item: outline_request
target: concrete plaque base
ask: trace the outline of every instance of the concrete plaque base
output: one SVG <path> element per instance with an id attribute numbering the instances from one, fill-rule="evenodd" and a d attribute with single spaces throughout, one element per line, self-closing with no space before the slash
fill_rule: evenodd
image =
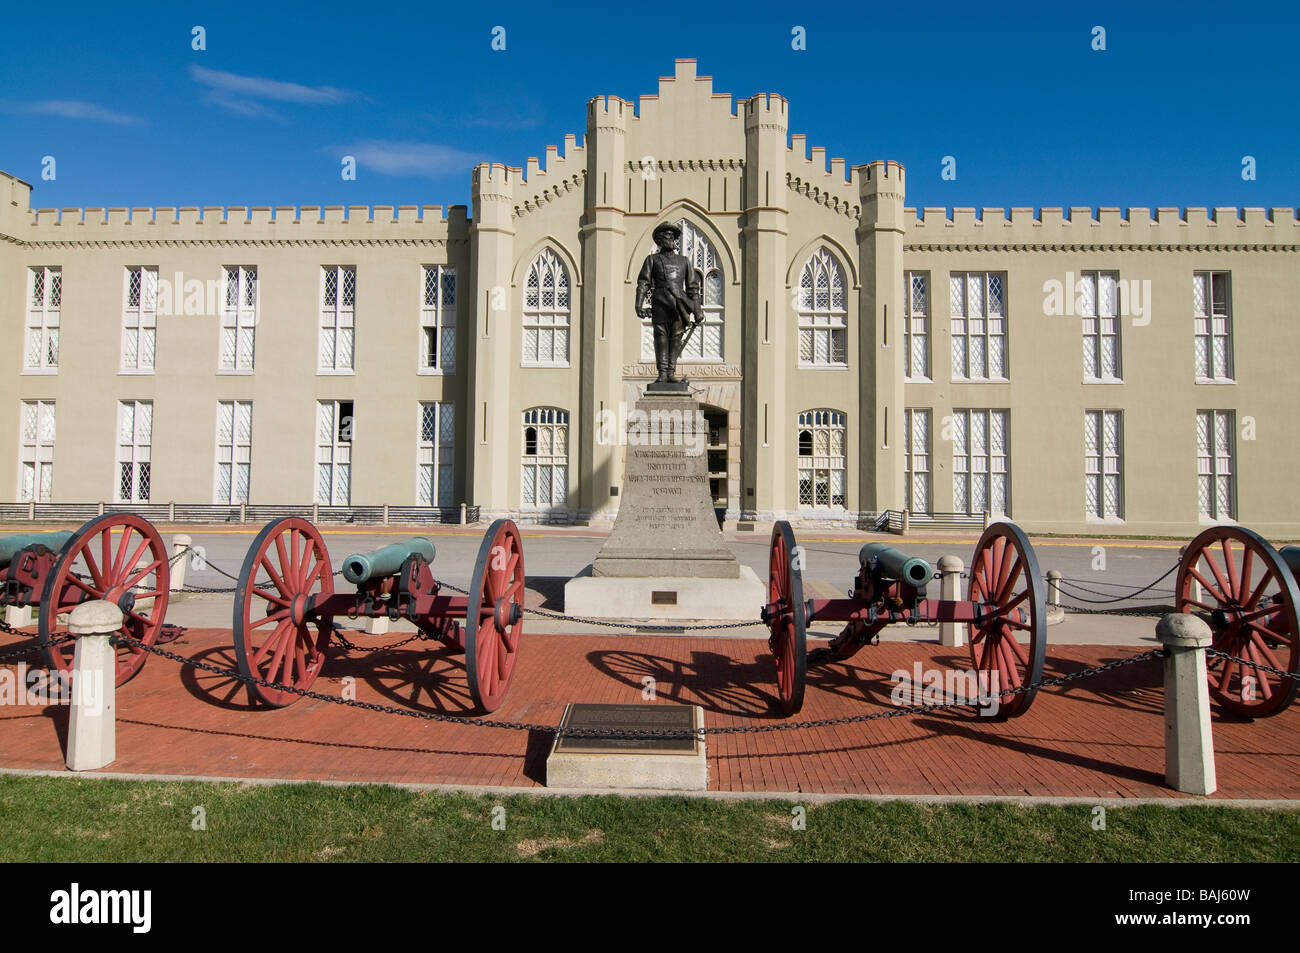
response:
<path id="1" fill-rule="evenodd" d="M 598 789 L 707 790 L 707 762 L 705 741 L 701 738 L 682 740 L 565 738 L 563 726 L 604 727 L 615 729 L 673 727 L 703 728 L 703 712 L 700 706 L 641 705 L 570 705 L 566 706 L 561 731 L 557 736 L 547 761 L 546 785 L 551 788 Z"/>
<path id="2" fill-rule="evenodd" d="M 738 579 L 675 576 L 633 577 L 592 576 L 589 566 L 566 583 L 564 613 L 572 616 L 633 621 L 688 620 L 757 620 L 767 599 L 767 587 L 748 566 L 740 566 Z"/>

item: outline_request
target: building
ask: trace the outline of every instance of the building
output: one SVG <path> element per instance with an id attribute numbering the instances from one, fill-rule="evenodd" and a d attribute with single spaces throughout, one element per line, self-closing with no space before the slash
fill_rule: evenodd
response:
<path id="1" fill-rule="evenodd" d="M 1291 374 L 1300 351 L 1300 228 L 1295 209 L 1011 209 L 907 209 L 904 168 L 892 161 L 850 167 L 790 132 L 788 102 L 772 93 L 735 102 L 685 60 L 637 105 L 612 96 L 590 100 L 582 145 L 571 135 L 522 168 L 487 163 L 473 170 L 472 206 L 31 210 L 31 185 L 0 178 L 0 316 L 10 348 L 0 390 L 0 499 L 10 501 L 451 506 L 464 502 L 524 521 L 606 519 L 617 510 L 623 448 L 597 441 L 599 415 L 631 403 L 654 375 L 649 330 L 633 312 L 635 280 L 657 222 L 681 222 L 684 249 L 705 276 L 707 321 L 682 360 L 710 417 L 709 460 L 715 498 L 730 518 L 858 527 L 887 511 L 909 510 L 914 521 L 1003 513 L 1032 531 L 1193 535 L 1201 524 L 1232 519 L 1274 536 L 1300 533 L 1300 508 L 1290 477 L 1300 465 L 1300 439 Z"/>

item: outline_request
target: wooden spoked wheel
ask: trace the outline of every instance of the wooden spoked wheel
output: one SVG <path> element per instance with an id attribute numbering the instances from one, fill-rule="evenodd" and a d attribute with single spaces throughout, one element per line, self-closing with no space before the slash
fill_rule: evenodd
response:
<path id="1" fill-rule="evenodd" d="M 502 704 L 508 691 L 519 652 L 524 602 L 525 578 L 521 538 L 516 523 L 507 519 L 499 519 L 490 526 L 482 541 L 475 566 L 469 593 L 464 633 L 469 690 L 475 706 L 484 713 L 491 713 Z"/>
<path id="2" fill-rule="evenodd" d="M 1020 716 L 1031 706 L 1037 687 L 1013 694 L 1002 693 L 1037 684 L 1041 679 L 1046 653 L 1046 609 L 1045 586 L 1033 549 L 1023 531 L 1014 524 L 1002 522 L 989 526 L 979 541 L 969 572 L 968 599 L 981 606 L 981 620 L 969 625 L 969 641 L 981 697 L 994 701 L 988 712 L 1005 717 Z"/>
<path id="3" fill-rule="evenodd" d="M 770 550 L 767 620 L 770 632 L 769 646 L 775 658 L 779 700 L 785 714 L 792 715 L 801 710 L 804 697 L 807 659 L 806 646 L 807 607 L 803 596 L 802 575 L 793 530 L 787 521 L 778 521 L 773 528 Z"/>
<path id="4" fill-rule="evenodd" d="M 326 546 L 316 526 L 304 519 L 290 516 L 267 524 L 255 539 L 241 569 L 234 601 L 234 646 L 239 670 L 245 675 L 303 690 L 311 689 L 323 666 L 332 629 L 332 616 L 316 616 L 314 604 L 334 594 L 332 567 Z M 293 692 L 248 683 L 249 698 L 273 707 L 285 707 L 301 697 Z"/>
<path id="5" fill-rule="evenodd" d="M 39 643 L 51 671 L 72 672 L 76 640 L 52 643 L 68 633 L 67 614 L 83 602 L 102 599 L 120 606 L 124 616 L 122 633 L 145 645 L 153 645 L 161 632 L 168 602 L 170 575 L 166 546 L 155 528 L 144 518 L 131 514 L 119 513 L 102 515 L 84 524 L 64 546 L 41 594 L 38 628 Z M 143 649 L 121 645 L 117 647 L 115 684 L 121 686 L 141 670 L 149 655 Z"/>
<path id="6" fill-rule="evenodd" d="M 1177 610 L 1197 614 L 1208 623 L 1213 634 L 1212 649 L 1245 661 L 1210 658 L 1206 661 L 1210 693 L 1225 710 L 1244 717 L 1265 717 L 1279 713 L 1291 703 L 1295 693 L 1295 679 L 1266 672 L 1261 666 L 1291 673 L 1300 672 L 1300 652 L 1297 647 L 1297 606 L 1300 602 L 1295 578 L 1278 552 L 1266 540 L 1250 530 L 1233 526 L 1214 526 L 1201 533 L 1188 546 L 1179 565 L 1176 588 Z"/>

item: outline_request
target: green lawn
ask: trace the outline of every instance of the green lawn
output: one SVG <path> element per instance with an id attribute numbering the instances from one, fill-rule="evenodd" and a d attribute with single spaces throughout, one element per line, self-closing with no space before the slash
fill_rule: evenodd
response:
<path id="1" fill-rule="evenodd" d="M 0 776 L 0 861 L 748 861 L 1300 861 L 1300 812 L 1204 807 L 1167 808 L 1149 806 L 1107 809 L 1105 831 L 1094 830 L 1090 806 L 1023 808 L 1009 805 L 928 805 L 850 801 L 806 807 L 806 830 L 793 829 L 795 801 L 726 802 L 699 798 L 548 797 L 418 793 L 380 786 L 328 787 L 313 784 L 270 786 Z M 200 806 L 207 830 L 194 830 Z"/>

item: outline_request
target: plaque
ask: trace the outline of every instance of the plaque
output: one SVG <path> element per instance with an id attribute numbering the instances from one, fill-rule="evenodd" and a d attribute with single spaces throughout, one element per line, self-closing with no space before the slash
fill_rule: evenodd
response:
<path id="1" fill-rule="evenodd" d="M 696 728 L 694 706 L 659 704 L 570 704 L 561 723 L 554 751 L 558 753 L 586 752 L 610 752 L 691 754 L 698 741 L 695 737 L 672 738 L 659 737 L 627 738 L 581 736 L 571 737 L 564 733 L 569 727 L 616 732 L 639 730 L 690 732 Z"/>

